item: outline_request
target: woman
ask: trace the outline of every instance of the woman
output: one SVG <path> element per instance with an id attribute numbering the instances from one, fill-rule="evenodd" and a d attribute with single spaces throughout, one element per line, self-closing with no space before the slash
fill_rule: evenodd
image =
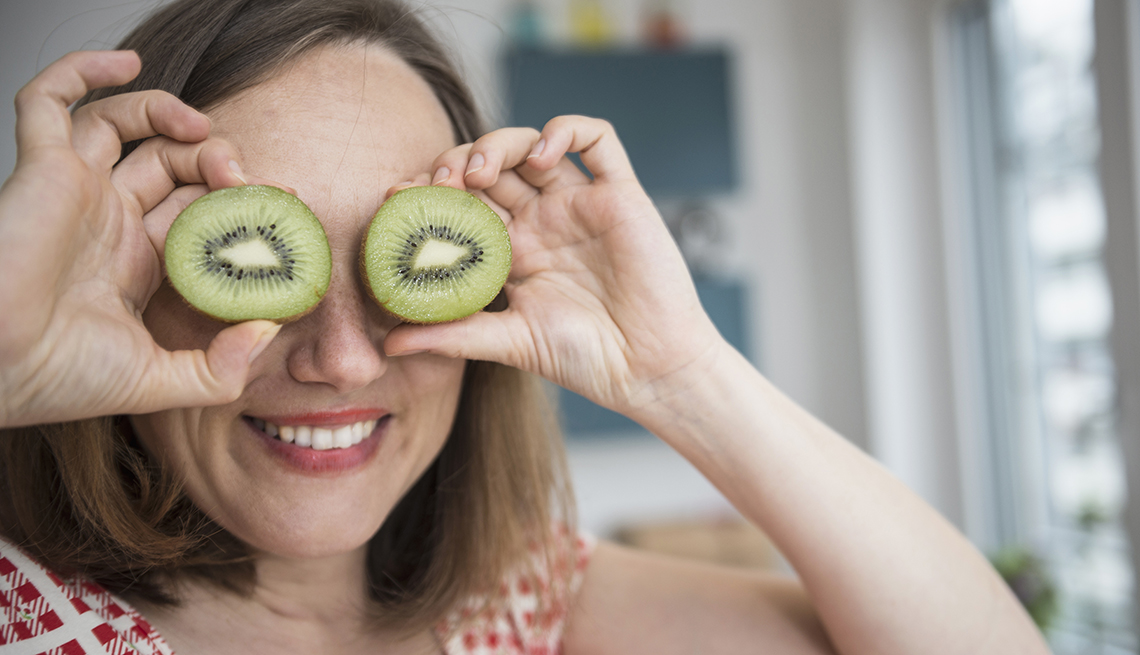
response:
<path id="1" fill-rule="evenodd" d="M 0 518 L 6 610 L 26 627 L 0 632 L 18 651 L 136 648 L 153 652 L 502 652 L 1043 653 L 1048 651 L 1017 602 L 978 553 L 938 515 L 861 453 L 786 399 L 720 337 L 704 313 L 679 255 L 608 124 L 583 117 L 556 118 L 541 131 L 507 128 L 481 136 L 469 95 L 418 20 L 392 2 L 207 0 L 176 2 L 141 25 L 121 46 L 138 52 L 74 53 L 43 70 L 17 97 L 19 161 L 0 194 L 0 421 L 3 427 Z M 800 575 L 800 583 L 685 563 L 574 538 L 560 464 L 527 372 L 544 377 L 637 420 L 689 459 L 778 545 Z M 181 208 L 208 190 L 248 183 L 273 183 L 301 197 L 323 221 L 335 259 L 331 288 L 315 312 L 281 327 L 260 320 L 226 327 L 192 312 L 161 279 L 164 233 Z M 398 188 L 427 184 L 447 185 L 480 193 L 507 222 L 515 251 L 505 310 L 433 327 L 398 324 L 372 303 L 355 268 L 360 237 L 379 204 Z M 351 449 L 319 452 L 274 440 L 270 426 L 315 430 L 358 425 L 370 435 Z M 15 580 L 36 577 L 50 588 L 32 603 Z M 53 620 L 36 604 L 65 598 Z M 592 180 L 565 158 L 578 151 Z M 66 107 L 91 91 L 72 115 Z"/>

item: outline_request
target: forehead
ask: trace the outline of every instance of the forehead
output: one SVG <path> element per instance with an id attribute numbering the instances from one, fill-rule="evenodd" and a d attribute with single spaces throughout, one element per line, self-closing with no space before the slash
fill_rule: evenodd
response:
<path id="1" fill-rule="evenodd" d="M 400 59 L 378 46 L 321 46 L 287 64 L 278 74 L 208 111 L 214 125 L 212 133 L 233 143 L 242 155 L 244 171 L 293 187 L 320 217 L 361 204 L 378 206 L 387 187 L 426 171 L 435 157 L 454 144 L 448 116 L 425 81 Z"/>

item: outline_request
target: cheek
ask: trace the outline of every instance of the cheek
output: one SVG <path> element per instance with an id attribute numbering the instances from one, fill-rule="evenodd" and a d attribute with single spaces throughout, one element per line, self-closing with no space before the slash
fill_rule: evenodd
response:
<path id="1" fill-rule="evenodd" d="M 206 349 L 210 342 L 218 332 L 225 328 L 225 324 L 214 320 L 195 310 L 164 280 L 148 304 L 143 314 L 143 321 L 148 330 L 159 345 L 168 350 L 183 350 Z"/>
<path id="2" fill-rule="evenodd" d="M 431 361 L 428 372 L 434 380 L 434 387 L 442 402 L 447 402 L 450 410 L 446 415 L 449 421 L 454 415 L 462 390 L 464 374 L 467 364 L 466 360 L 461 360 L 432 356 L 424 356 Z"/>
<path id="3" fill-rule="evenodd" d="M 190 441 L 187 437 L 195 431 L 200 421 L 198 410 L 171 410 L 155 413 L 130 417 L 130 424 L 134 433 L 145 450 L 156 461 L 161 461 L 163 465 L 184 480 L 189 472 L 191 457 L 189 450 Z"/>
<path id="4" fill-rule="evenodd" d="M 231 434 L 227 428 L 231 421 L 228 414 L 209 408 L 188 408 L 130 417 L 130 425 L 143 448 L 155 462 L 161 462 L 163 469 L 183 485 L 183 492 L 200 508 L 223 506 L 230 483 L 241 478 L 235 474 L 228 447 Z"/>
<path id="5" fill-rule="evenodd" d="M 428 355 L 414 355 L 401 361 L 399 374 L 409 390 L 414 390 L 416 396 L 413 420 L 421 437 L 430 439 L 439 448 L 450 432 L 455 416 L 462 388 L 466 361 Z"/>

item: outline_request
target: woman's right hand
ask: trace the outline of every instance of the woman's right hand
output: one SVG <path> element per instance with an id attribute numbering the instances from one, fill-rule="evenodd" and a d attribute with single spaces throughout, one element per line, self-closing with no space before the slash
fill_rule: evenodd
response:
<path id="1" fill-rule="evenodd" d="M 244 184 L 233 146 L 210 136 L 210 120 L 164 91 L 147 91 L 114 96 L 83 106 L 72 115 L 67 107 L 93 88 L 124 84 L 139 74 L 140 61 L 134 52 L 78 52 L 53 63 L 26 85 L 16 97 L 18 161 L 13 173 L 0 189 L 0 428 L 113 414 L 147 412 L 175 406 L 200 406 L 229 402 L 242 392 L 250 364 L 280 328 L 264 320 L 244 323 L 220 331 L 206 351 L 165 351 L 155 343 L 141 321 L 142 312 L 163 277 L 161 255 L 166 232 L 177 213 L 196 196 L 213 189 Z M 116 166 L 123 142 L 150 137 L 147 141 Z"/>

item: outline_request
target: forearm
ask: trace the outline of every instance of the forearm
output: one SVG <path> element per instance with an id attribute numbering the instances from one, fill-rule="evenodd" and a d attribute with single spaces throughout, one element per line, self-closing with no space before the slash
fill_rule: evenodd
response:
<path id="1" fill-rule="evenodd" d="M 879 465 L 792 402 L 765 380 L 745 359 L 725 344 L 703 362 L 658 385 L 658 399 L 634 417 L 693 462 L 744 515 L 764 529 L 798 572 L 837 648 L 844 654 L 979 653 L 1046 653 L 1048 649 L 1012 594 L 980 554 L 951 525 Z"/>

